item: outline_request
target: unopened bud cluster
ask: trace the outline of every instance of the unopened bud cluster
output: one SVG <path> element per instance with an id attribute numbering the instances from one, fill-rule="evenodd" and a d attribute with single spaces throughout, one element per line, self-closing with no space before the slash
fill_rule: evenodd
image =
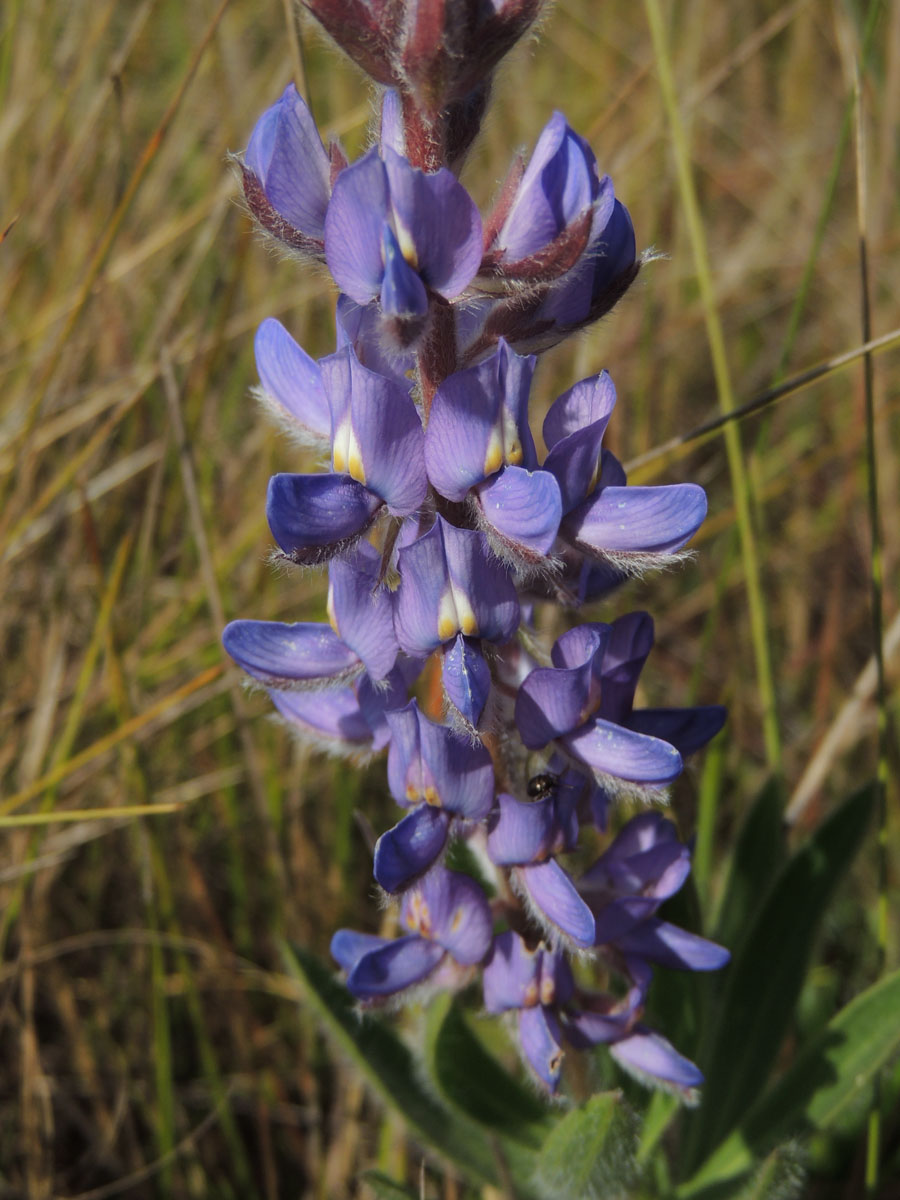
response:
<path id="1" fill-rule="evenodd" d="M 613 801 L 622 796 L 661 801 L 684 760 L 721 729 L 723 709 L 635 708 L 639 676 L 653 644 L 653 623 L 645 612 L 575 626 L 546 648 L 534 632 L 534 606 L 551 602 L 573 610 L 604 596 L 628 577 L 676 557 L 706 516 L 706 496 L 696 484 L 629 488 L 622 465 L 602 443 L 617 397 L 607 372 L 579 381 L 551 404 L 542 426 L 543 458 L 528 421 L 537 354 L 607 313 L 632 282 L 640 266 L 630 217 L 585 141 L 555 112 L 528 157 L 515 159 L 491 212 L 484 219 L 456 175 L 481 123 L 495 66 L 539 15 L 536 0 L 307 0 L 307 6 L 352 59 L 381 86 L 378 144 L 351 164 L 338 144 L 325 149 L 307 107 L 292 85 L 256 124 L 241 165 L 246 203 L 263 229 L 294 252 L 326 265 L 338 288 L 336 352 L 315 362 L 273 318 L 256 335 L 256 355 L 264 400 L 296 438 L 322 452 L 321 472 L 277 475 L 268 484 L 267 521 L 284 560 L 329 570 L 328 624 L 235 620 L 224 631 L 224 645 L 240 667 L 267 688 L 283 720 L 318 747 L 360 758 L 386 749 L 389 790 L 406 814 L 375 846 L 374 876 L 383 892 L 399 901 L 399 938 L 339 930 L 331 945 L 352 993 L 367 1007 L 430 988 L 461 988 L 482 972 L 486 1010 L 515 1014 L 523 1058 L 548 1091 L 558 1088 L 564 1048 L 605 1044 L 626 1070 L 688 1095 L 702 1079 L 698 1069 L 641 1020 L 653 965 L 707 971 L 723 965 L 728 952 L 656 915 L 690 872 L 690 856 L 670 820 L 651 808 L 624 824 L 594 865 L 574 880 L 560 861 L 588 825 L 606 835 Z M 443 721 L 423 713 L 413 689 L 431 663 L 442 672 Z M 446 852 L 456 838 L 466 840 L 480 878 L 446 868 Z M 587 990 L 572 975 L 570 956 L 594 960 L 604 990 Z"/>

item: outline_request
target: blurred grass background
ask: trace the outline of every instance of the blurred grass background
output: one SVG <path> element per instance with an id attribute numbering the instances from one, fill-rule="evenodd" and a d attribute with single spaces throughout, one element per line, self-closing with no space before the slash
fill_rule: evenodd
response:
<path id="1" fill-rule="evenodd" d="M 219 630 L 228 618 L 322 619 L 323 579 L 270 570 L 264 492 L 271 472 L 303 468 L 252 402 L 254 328 L 275 314 L 313 355 L 333 349 L 331 284 L 272 253 L 251 229 L 226 161 L 294 72 L 292 6 L 279 0 L 97 0 L 96 4 L 6 0 L 0 32 L 0 380 L 0 789 L 0 1197 L 342 1197 L 361 1194 L 354 1176 L 371 1162 L 416 1176 L 418 1155 L 321 1039 L 283 972 L 275 942 L 283 934 L 322 953 L 339 923 L 374 928 L 367 832 L 393 820 L 380 762 L 361 772 L 298 748 L 224 662 Z M 708 489 L 711 513 L 688 565 L 630 586 L 592 617 L 647 607 L 656 617 L 659 644 L 645 673 L 646 703 L 727 702 L 728 732 L 674 790 L 673 803 L 685 835 L 702 825 L 697 884 L 714 906 L 736 827 L 774 763 L 764 733 L 731 478 L 721 434 L 648 459 L 648 452 L 719 412 L 704 312 L 645 8 L 628 0 L 558 0 L 541 29 L 501 70 L 491 115 L 463 179 L 486 206 L 516 146 L 530 146 L 555 106 L 588 138 L 634 218 L 639 244 L 665 251 L 603 325 L 545 357 L 537 377 L 538 411 L 579 377 L 608 366 L 620 396 L 607 441 L 624 460 L 643 459 L 632 481 L 697 481 Z M 857 179 L 850 122 L 853 57 L 860 58 L 874 336 L 900 326 L 900 247 L 897 192 L 900 127 L 900 5 L 883 5 L 866 48 L 867 5 L 825 0 L 680 1 L 664 10 L 736 403 L 861 343 Z M 852 361 L 740 424 L 786 784 L 799 838 L 854 786 L 875 774 L 875 746 L 862 361 Z M 874 838 L 832 913 L 800 1013 L 818 1022 L 874 977 L 876 866 Z M 898 675 L 898 360 L 895 342 L 874 360 L 889 685 Z M 370 134 L 367 84 L 304 22 L 301 31 L 308 95 L 319 123 L 357 153 Z M 854 1178 L 853 1149 L 821 1164 L 821 1195 L 859 1195 L 827 1182 Z M 896 898 L 897 816 L 889 814 L 890 898 Z M 887 958 L 897 962 L 897 918 L 892 919 Z M 464 1194 L 451 1178 L 434 1195 Z M 155 805 L 152 817 L 119 811 Z"/>

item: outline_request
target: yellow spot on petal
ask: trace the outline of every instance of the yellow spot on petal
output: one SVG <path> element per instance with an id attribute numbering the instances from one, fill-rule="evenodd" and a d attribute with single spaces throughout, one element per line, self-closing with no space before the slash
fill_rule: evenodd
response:
<path id="1" fill-rule="evenodd" d="M 436 789 L 432 786 L 427 786 L 424 793 L 424 799 L 427 804 L 436 807 L 441 807 L 441 799 Z"/>
<path id="2" fill-rule="evenodd" d="M 411 231 L 401 224 L 399 221 L 395 220 L 397 240 L 404 258 L 407 263 L 415 269 L 418 269 L 418 260 L 416 248 L 412 236 Z"/>
<path id="3" fill-rule="evenodd" d="M 538 1003 L 539 997 L 539 992 L 537 983 L 533 981 L 526 986 L 524 994 L 525 1007 L 532 1007 Z"/>
<path id="4" fill-rule="evenodd" d="M 462 923 L 464 914 L 462 908 L 457 908 L 454 913 L 451 921 L 450 928 L 451 932 L 456 933 L 459 929 Z"/>
<path id="5" fill-rule="evenodd" d="M 453 586 L 448 586 L 441 596 L 438 614 L 438 636 L 442 642 L 448 641 L 456 635 L 460 627 L 460 622 L 456 606 Z"/>
<path id="6" fill-rule="evenodd" d="M 484 463 L 484 476 L 489 476 L 500 470 L 504 463 L 503 445 L 499 430 L 495 428 L 491 433 L 486 452 Z"/>
<path id="7" fill-rule="evenodd" d="M 340 637 L 340 633 L 334 608 L 334 603 L 333 586 L 329 586 L 327 596 L 326 611 L 328 620 L 330 625 L 336 634 Z"/>
<path id="8" fill-rule="evenodd" d="M 465 636 L 475 636 L 479 632 L 477 619 L 466 594 L 451 584 L 458 620 L 458 627 Z"/>
<path id="9" fill-rule="evenodd" d="M 555 984 L 552 978 L 542 978 L 540 988 L 540 999 L 542 1005 L 549 1006 L 553 1004 L 555 996 Z"/>

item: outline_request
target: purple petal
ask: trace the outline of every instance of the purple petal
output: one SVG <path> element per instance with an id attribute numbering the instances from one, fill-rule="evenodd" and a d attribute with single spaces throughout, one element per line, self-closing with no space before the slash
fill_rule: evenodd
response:
<path id="1" fill-rule="evenodd" d="M 330 195 L 330 165 L 311 114 L 293 84 L 289 84 L 279 101 L 263 115 L 252 133 L 245 155 L 245 164 L 259 179 L 271 204 L 291 225 L 304 234 L 322 240 L 325 229 L 325 217 Z"/>
<path id="2" fill-rule="evenodd" d="M 517 467 L 509 466 L 490 482 L 483 485 L 477 492 L 478 502 L 484 520 L 500 537 L 507 548 L 532 561 L 549 554 L 554 544 L 562 515 L 562 505 L 559 485 L 551 472 L 539 470 L 532 472 Z"/>
<path id="3" fill-rule="evenodd" d="M 350 972 L 364 955 L 385 945 L 390 944 L 390 940 L 374 935 L 347 929 L 339 929 L 332 937 L 330 948 L 331 955 L 344 971 Z"/>
<path id="4" fill-rule="evenodd" d="M 270 478 L 267 499 L 267 518 L 271 532 L 286 555 L 301 563 L 321 562 L 341 549 L 350 541 L 360 536 L 371 523 L 382 504 L 379 497 L 348 476 L 278 474 Z"/>
<path id="5" fill-rule="evenodd" d="M 604 370 L 597 375 L 580 381 L 556 399 L 549 409 L 544 421 L 542 431 L 546 446 L 551 450 L 561 441 L 591 427 L 599 426 L 599 436 L 602 437 L 616 403 L 616 394 L 613 382 L 608 372 Z"/>
<path id="6" fill-rule="evenodd" d="M 517 875 L 534 906 L 563 934 L 577 945 L 586 948 L 594 945 L 595 925 L 592 913 L 578 893 L 572 880 L 554 858 L 543 863 L 516 868 Z"/>
<path id="7" fill-rule="evenodd" d="M 414 247 L 419 274 L 428 286 L 448 299 L 454 298 L 466 288 L 478 271 L 482 255 L 482 224 L 477 208 L 464 188 L 446 167 L 428 175 L 414 167 L 387 145 L 383 152 L 397 234 L 401 244 Z"/>
<path id="8" fill-rule="evenodd" d="M 337 349 L 341 350 L 346 345 L 351 345 L 359 362 L 370 370 L 388 378 L 409 393 L 411 386 L 407 373 L 414 365 L 413 354 L 393 354 L 385 345 L 382 335 L 382 318 L 375 303 L 360 306 L 348 296 L 342 294 L 338 299 L 336 309 Z"/>
<path id="9" fill-rule="evenodd" d="M 586 1049 L 597 1045 L 620 1041 L 631 1019 L 631 1014 L 627 1012 L 617 1012 L 613 1010 L 608 1013 L 603 1013 L 590 1011 L 567 1014 L 564 1024 L 566 1038 L 576 1049 Z"/>
<path id="10" fill-rule="evenodd" d="M 367 675 L 363 675 L 357 685 L 360 708 L 372 731 L 374 752 L 382 749 L 390 742 L 391 732 L 386 719 L 387 713 L 407 703 L 410 687 L 421 672 L 423 664 L 420 660 L 409 659 L 401 655 L 393 669 L 382 684 L 375 685 Z"/>
<path id="11" fill-rule="evenodd" d="M 481 652 L 479 642 L 459 634 L 453 641 L 444 645 L 442 661 L 442 683 L 448 699 L 473 729 L 477 727 L 483 713 L 491 688 L 491 677 L 490 670 Z"/>
<path id="12" fill-rule="evenodd" d="M 665 554 L 677 551 L 695 534 L 708 511 L 704 490 L 693 483 L 653 487 L 606 487 L 567 515 L 565 533 L 580 549 L 596 552 L 655 553 Z"/>
<path id="13" fill-rule="evenodd" d="M 612 722 L 601 719 L 594 719 L 563 739 L 563 745 L 575 758 L 601 773 L 634 783 L 661 784 L 669 782 L 678 776 L 682 769 L 682 759 L 677 750 L 665 741 L 635 733 Z"/>
<path id="14" fill-rule="evenodd" d="M 651 616 L 644 612 L 634 612 L 617 619 L 610 628 L 610 639 L 605 650 L 602 667 L 603 681 L 603 696 L 602 713 L 607 719 L 624 722 L 630 714 L 635 691 L 641 671 L 654 642 L 654 625 Z"/>
<path id="15" fill-rule="evenodd" d="M 362 543 L 353 561 L 333 561 L 329 568 L 329 613 L 341 638 L 362 661 L 373 679 L 380 680 L 386 677 L 394 665 L 399 649 L 394 633 L 392 596 L 386 588 L 377 586 L 377 576 L 380 557 L 372 547 Z"/>
<path id="16" fill-rule="evenodd" d="M 439 867 L 428 874 L 415 889 L 405 894 L 401 910 L 401 920 L 406 927 L 426 938 L 432 938 L 449 952 L 456 961 L 465 965 L 471 965 L 482 961 L 490 948 L 492 932 L 492 920 L 485 893 L 474 879 Z"/>
<path id="17" fill-rule="evenodd" d="M 492 817 L 487 843 L 489 856 L 495 864 L 503 866 L 534 863 L 544 858 L 551 852 L 559 830 L 555 806 L 552 798 L 540 801 L 522 802 L 502 792 L 498 797 L 499 813 Z"/>
<path id="18" fill-rule="evenodd" d="M 382 102 L 380 132 L 381 147 L 389 146 L 397 155 L 405 155 L 405 135 L 403 125 L 401 103 L 399 93 L 396 89 L 388 88 L 382 93 Z"/>
<path id="19" fill-rule="evenodd" d="M 450 500 L 461 501 L 471 487 L 493 475 L 505 465 L 520 466 L 530 469 L 536 467 L 536 456 L 528 422 L 528 399 L 535 358 L 517 356 L 502 340 L 491 357 L 474 367 L 453 373 L 438 388 L 433 401 L 426 434 L 425 456 L 429 477 L 435 489 Z"/>
<path id="20" fill-rule="evenodd" d="M 424 461 L 424 434 L 418 413 L 408 391 L 394 382 L 361 365 L 351 347 L 347 347 L 321 361 L 323 383 L 331 407 L 332 424 L 333 468 L 336 473 L 346 473 L 384 501 L 395 515 L 409 515 L 420 506 L 428 490 Z"/>
<path id="21" fill-rule="evenodd" d="M 484 746 L 460 737 L 447 727 L 428 720 L 418 709 L 414 700 L 409 705 L 390 714 L 387 718 L 393 734 L 388 760 L 388 780 L 393 796 L 402 804 L 425 802 L 431 805 L 438 805 L 466 819 L 482 819 L 490 810 L 493 798 L 494 776 L 490 755 Z"/>
<path id="22" fill-rule="evenodd" d="M 428 311 L 429 303 L 426 289 L 419 275 L 406 260 L 391 226 L 385 221 L 382 231 L 382 255 L 384 263 L 384 274 L 379 298 L 382 311 L 387 315 L 404 318 L 423 317 Z"/>
<path id="23" fill-rule="evenodd" d="M 639 957 L 668 968 L 701 971 L 720 970 L 730 959 L 730 952 L 720 945 L 657 918 L 652 918 L 630 930 L 618 943 L 626 955 Z"/>
<path id="24" fill-rule="evenodd" d="M 394 893 L 406 888 L 432 865 L 446 844 L 451 814 L 424 803 L 411 812 L 390 830 L 380 836 L 376 843 L 374 858 L 374 875 L 376 880 L 387 892 Z"/>
<path id="25" fill-rule="evenodd" d="M 535 147 L 498 240 L 507 260 L 516 261 L 535 253 L 550 242 L 578 216 L 593 204 L 599 189 L 596 161 L 588 143 L 570 128 L 561 113 L 555 112 L 545 127 Z M 607 205 L 611 211 L 612 199 L 610 195 Z"/>
<path id="26" fill-rule="evenodd" d="M 550 1009 L 540 1005 L 520 1010 L 519 1017 L 519 1032 L 521 1049 L 525 1059 L 537 1076 L 550 1092 L 554 1092 L 558 1086 L 564 1054 L 562 1047 L 562 1034 L 557 1019 Z"/>
<path id="27" fill-rule="evenodd" d="M 373 149 L 340 173 L 336 181 L 324 224 L 325 252 L 327 264 L 339 288 L 359 304 L 365 304 L 377 297 L 380 291 L 384 270 L 382 256 L 382 227 L 389 210 L 387 174 L 377 149 Z"/>
<path id="28" fill-rule="evenodd" d="M 347 987 L 358 999 L 367 1000 L 389 997 L 422 981 L 436 968 L 444 956 L 444 949 L 436 943 L 416 936 L 409 936 L 390 942 L 363 955 L 348 975 Z"/>
<path id="29" fill-rule="evenodd" d="M 317 438 L 329 439 L 331 435 L 331 418 L 329 405 L 323 388 L 319 366 L 295 341 L 280 322 L 268 317 L 260 326 L 255 339 L 255 351 L 257 367 L 263 389 L 267 397 L 278 403 L 291 419 Z"/>
<path id="30" fill-rule="evenodd" d="M 237 620 L 228 624 L 222 634 L 224 648 L 242 669 L 271 688 L 280 688 L 332 679 L 336 683 L 346 682 L 359 668 L 359 659 L 352 649 L 343 642 L 329 626 L 317 623 L 288 624 L 255 620 Z"/>
<path id="31" fill-rule="evenodd" d="M 723 728 L 727 715 L 727 710 L 719 705 L 683 709 L 649 709 L 633 710 L 627 721 L 629 727 L 639 732 L 653 735 L 673 744 L 685 758 L 705 745 Z"/>
<path id="32" fill-rule="evenodd" d="M 348 687 L 329 691 L 298 692 L 270 691 L 270 696 L 280 715 L 300 735 L 311 740 L 321 748 L 356 752 L 380 749 L 372 725 L 362 707 L 356 689 Z M 365 678 L 359 682 L 361 691 Z"/>
<path id="33" fill-rule="evenodd" d="M 595 657 L 602 654 L 605 638 L 596 627 L 587 626 L 571 631 L 578 638 L 568 638 L 560 648 L 559 641 L 553 651 L 559 661 L 568 656 L 571 665 L 563 667 L 535 668 L 522 683 L 515 703 L 515 720 L 524 744 L 530 748 L 538 748 L 581 725 L 592 703 Z"/>
<path id="34" fill-rule="evenodd" d="M 484 968 L 483 975 L 484 1003 L 487 1011 L 493 1013 L 536 1005 L 540 998 L 540 979 L 541 951 L 537 948 L 529 949 L 521 937 L 511 929 L 494 937 L 490 956 Z"/>
<path id="35" fill-rule="evenodd" d="M 427 654 L 439 645 L 455 638 L 458 633 L 499 642 L 509 641 L 519 623 L 519 608 L 514 585 L 502 563 L 490 557 L 483 534 L 450 526 L 438 515 L 433 527 L 416 542 L 399 550 L 398 561 L 401 584 L 395 599 L 395 628 L 401 647 L 413 654 Z"/>
<path id="36" fill-rule="evenodd" d="M 703 1075 L 693 1063 L 679 1054 L 665 1038 L 643 1027 L 638 1027 L 636 1032 L 610 1046 L 610 1053 L 624 1069 L 651 1086 L 657 1081 L 667 1084 L 679 1089 L 689 1089 L 699 1086 L 703 1081 Z"/>

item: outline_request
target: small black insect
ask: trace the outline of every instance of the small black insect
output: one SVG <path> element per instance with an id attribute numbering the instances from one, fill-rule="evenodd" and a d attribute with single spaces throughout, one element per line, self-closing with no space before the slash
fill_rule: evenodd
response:
<path id="1" fill-rule="evenodd" d="M 559 776 L 549 773 L 541 773 L 532 777 L 528 782 L 526 791 L 529 797 L 533 799 L 545 799 L 555 794 L 559 783 Z"/>

